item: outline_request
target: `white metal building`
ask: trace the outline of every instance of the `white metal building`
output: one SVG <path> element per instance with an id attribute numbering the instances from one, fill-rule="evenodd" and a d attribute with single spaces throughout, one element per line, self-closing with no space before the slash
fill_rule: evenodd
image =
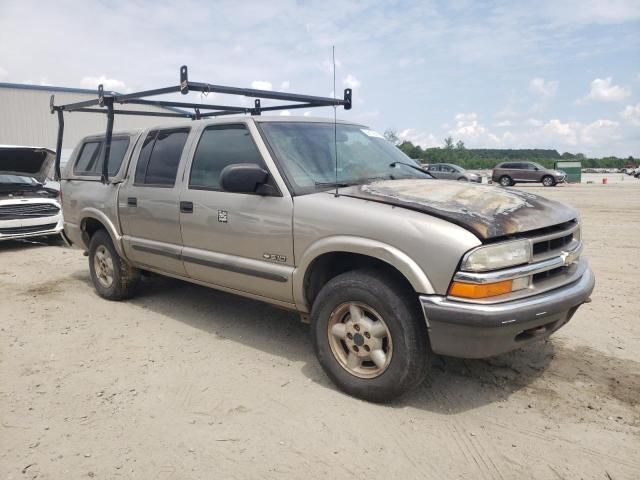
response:
<path id="1" fill-rule="evenodd" d="M 92 90 L 47 86 L 7 83 L 0 82 L 0 145 L 20 145 L 46 147 L 55 151 L 58 127 L 56 115 L 50 113 L 49 103 L 51 95 L 55 95 L 55 104 L 64 104 L 97 98 L 97 90 Z M 75 112 L 65 114 L 64 140 L 61 158 L 64 163 L 79 140 L 85 136 L 106 131 L 106 115 Z M 172 123 L 186 119 L 132 116 L 128 115 L 115 115 L 114 131 L 147 127 L 160 124 Z M 168 111 L 162 107 L 136 105 L 136 110 Z"/>

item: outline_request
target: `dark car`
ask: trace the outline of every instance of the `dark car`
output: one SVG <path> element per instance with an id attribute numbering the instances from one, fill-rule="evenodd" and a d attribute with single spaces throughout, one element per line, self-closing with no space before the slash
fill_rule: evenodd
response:
<path id="1" fill-rule="evenodd" d="M 463 181 L 469 181 L 478 183 L 482 183 L 482 179 L 481 175 L 469 172 L 468 172 L 463 168 L 457 165 L 446 163 L 438 163 L 429 165 L 426 169 L 436 178 Z"/>
<path id="2" fill-rule="evenodd" d="M 504 162 L 499 164 L 493 169 L 492 176 L 492 180 L 503 186 L 511 186 L 517 183 L 541 183 L 545 186 L 554 186 L 558 183 L 564 182 L 566 178 L 566 174 L 561 171 L 548 169 L 535 162 Z"/>

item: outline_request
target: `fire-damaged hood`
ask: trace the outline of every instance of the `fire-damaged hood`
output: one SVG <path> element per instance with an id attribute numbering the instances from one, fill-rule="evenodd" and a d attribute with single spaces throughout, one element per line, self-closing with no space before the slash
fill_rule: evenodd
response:
<path id="1" fill-rule="evenodd" d="M 0 174 L 5 175 L 13 175 L 27 177 L 31 177 L 44 184 L 48 178 L 52 178 L 52 170 L 55 159 L 55 152 L 46 148 L 36 147 L 12 146 L 0 145 Z"/>
<path id="2" fill-rule="evenodd" d="M 368 184 L 344 188 L 339 191 L 341 195 L 384 203 L 426 213 L 444 219 L 468 229 L 481 239 L 486 240 L 534 230 L 570 221 L 578 218 L 575 210 L 561 203 L 519 190 L 460 182 L 425 179 L 404 179 L 375 182 Z"/>

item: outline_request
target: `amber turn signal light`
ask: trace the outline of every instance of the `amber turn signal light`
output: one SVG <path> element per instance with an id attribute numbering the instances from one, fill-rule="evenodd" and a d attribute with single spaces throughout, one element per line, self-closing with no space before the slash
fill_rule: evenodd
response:
<path id="1" fill-rule="evenodd" d="M 475 284 L 453 281 L 449 289 L 449 295 L 457 297 L 475 299 L 490 297 L 504 294 L 512 292 L 512 280 L 499 281 L 501 282 L 482 284 Z"/>

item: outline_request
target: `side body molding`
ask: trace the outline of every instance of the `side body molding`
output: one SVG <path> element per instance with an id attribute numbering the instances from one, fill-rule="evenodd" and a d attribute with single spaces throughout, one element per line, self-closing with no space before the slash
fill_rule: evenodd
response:
<path id="1" fill-rule="evenodd" d="M 322 238 L 309 246 L 298 261 L 293 273 L 293 294 L 296 305 L 301 311 L 309 312 L 311 308 L 307 303 L 304 291 L 305 278 L 309 268 L 317 258 L 326 253 L 346 252 L 368 256 L 381 260 L 394 267 L 405 276 L 416 292 L 424 294 L 434 294 L 435 292 L 426 274 L 413 259 L 399 249 L 381 242 L 365 238 L 353 236 L 332 236 Z"/>

